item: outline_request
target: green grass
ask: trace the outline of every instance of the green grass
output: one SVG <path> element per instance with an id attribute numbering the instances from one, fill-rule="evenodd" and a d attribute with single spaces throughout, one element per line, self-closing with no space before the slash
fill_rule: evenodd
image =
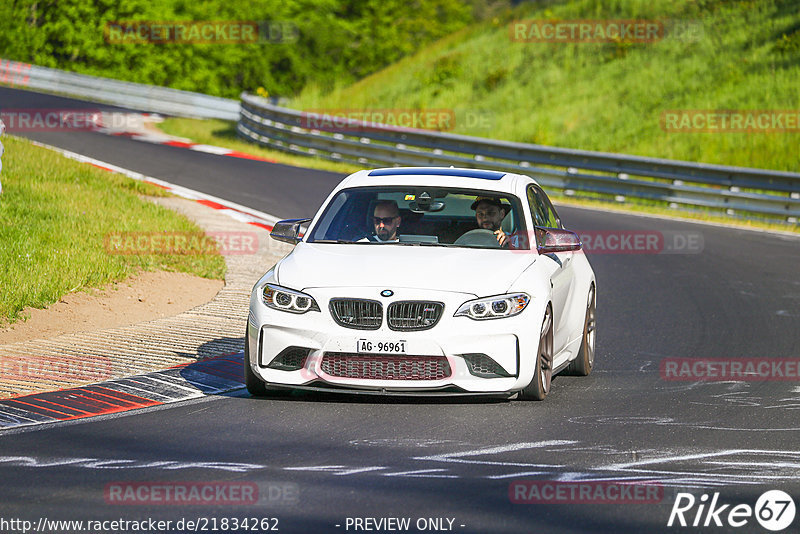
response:
<path id="1" fill-rule="evenodd" d="M 5 148 L 2 173 L 3 192 L 0 196 L 0 294 L 0 323 L 17 321 L 24 307 L 45 308 L 69 292 L 101 286 L 124 279 L 142 270 L 164 270 L 184 272 L 214 279 L 224 278 L 225 260 L 218 254 L 176 255 L 119 255 L 106 253 L 104 239 L 108 234 L 119 232 L 200 232 L 199 228 L 183 216 L 146 200 L 142 195 L 163 196 L 167 194 L 160 188 L 67 159 L 51 151 L 14 137 L 2 137 Z"/>
<path id="2" fill-rule="evenodd" d="M 668 133 L 660 127 L 662 111 L 703 109 L 800 110 L 800 11 L 792 0 L 725 1 L 705 0 L 607 0 L 599 2 L 582 0 L 543 7 L 524 5 L 489 22 L 459 32 L 355 84 L 326 94 L 312 85 L 291 101 L 290 106 L 299 110 L 342 109 L 449 109 L 455 111 L 456 123 L 453 133 L 556 146 L 730 165 L 793 171 L 800 170 L 797 152 L 799 133 Z M 615 19 L 667 19 L 698 23 L 702 31 L 687 38 L 670 37 L 653 43 L 572 43 L 568 44 L 511 42 L 508 23 L 521 19 Z"/>

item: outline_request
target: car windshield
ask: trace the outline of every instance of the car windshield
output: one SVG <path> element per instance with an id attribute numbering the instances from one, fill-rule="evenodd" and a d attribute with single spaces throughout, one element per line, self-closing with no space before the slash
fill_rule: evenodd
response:
<path id="1" fill-rule="evenodd" d="M 417 245 L 485 248 L 528 249 L 528 242 L 520 237 L 526 235 L 520 200 L 512 195 L 489 191 L 435 187 L 407 187 L 365 187 L 342 190 L 332 199 L 306 239 L 311 243 L 331 243 Z M 498 230 L 510 237 L 502 248 L 497 235 Z"/>

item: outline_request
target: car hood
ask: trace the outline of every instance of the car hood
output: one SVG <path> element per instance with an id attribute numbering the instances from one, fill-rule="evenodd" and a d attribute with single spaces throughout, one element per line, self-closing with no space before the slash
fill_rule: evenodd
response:
<path id="1" fill-rule="evenodd" d="M 290 254 L 279 263 L 276 276 L 278 285 L 299 290 L 319 287 L 364 287 L 432 289 L 486 296 L 505 293 L 522 272 L 535 261 L 538 256 L 535 251 L 510 252 L 505 250 L 453 248 L 421 246 L 360 244 L 309 244 L 301 241 Z"/>

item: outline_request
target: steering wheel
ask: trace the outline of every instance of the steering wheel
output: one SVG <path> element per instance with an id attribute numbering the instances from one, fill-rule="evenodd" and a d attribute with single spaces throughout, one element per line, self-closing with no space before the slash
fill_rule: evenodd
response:
<path id="1" fill-rule="evenodd" d="M 476 246 L 485 247 L 500 248 L 500 245 L 493 231 L 486 229 L 472 229 L 461 236 L 453 243 L 457 245 Z"/>

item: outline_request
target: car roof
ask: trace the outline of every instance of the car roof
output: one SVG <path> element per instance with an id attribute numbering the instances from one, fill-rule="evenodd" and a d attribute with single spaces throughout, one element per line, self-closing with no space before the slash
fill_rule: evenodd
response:
<path id="1" fill-rule="evenodd" d="M 414 186 L 425 185 L 445 187 L 459 187 L 513 193 L 518 180 L 532 181 L 529 177 L 500 171 L 446 167 L 394 167 L 386 168 L 361 170 L 348 176 L 337 186 L 336 190 L 347 188 L 385 185 L 400 186 Z"/>

